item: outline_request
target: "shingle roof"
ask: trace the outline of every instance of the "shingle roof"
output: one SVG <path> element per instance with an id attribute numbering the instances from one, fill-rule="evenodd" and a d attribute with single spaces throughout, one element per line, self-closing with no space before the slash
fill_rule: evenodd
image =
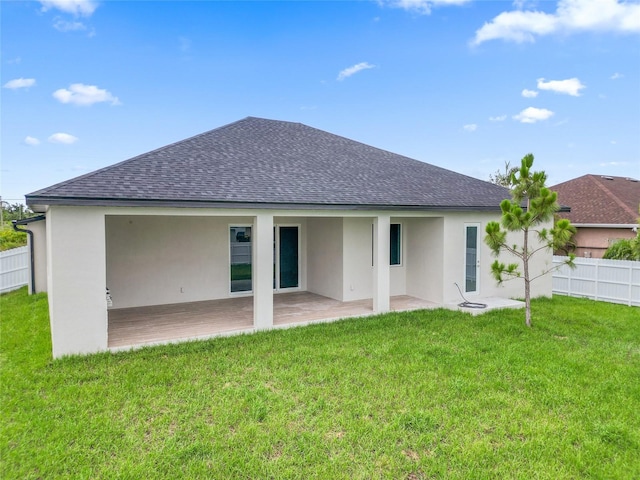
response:
<path id="1" fill-rule="evenodd" d="M 64 204 L 79 205 L 135 205 L 252 206 L 269 205 L 282 206 L 379 208 L 384 207 L 400 207 L 434 209 L 499 209 L 500 200 L 509 196 L 507 190 L 496 185 L 373 147 L 302 124 L 249 117 L 244 119 L 105 168 L 26 195 L 28 205 Z"/>
<path id="2" fill-rule="evenodd" d="M 558 202 L 570 206 L 572 212 L 560 214 L 575 224 L 635 224 L 639 215 L 638 210 L 640 203 L 640 181 L 623 177 L 600 176 L 588 174 L 549 188 L 558 193 Z"/>

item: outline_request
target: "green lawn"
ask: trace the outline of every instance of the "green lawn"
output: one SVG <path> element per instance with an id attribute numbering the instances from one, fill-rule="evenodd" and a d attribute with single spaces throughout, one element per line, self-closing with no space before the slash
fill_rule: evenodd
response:
<path id="1" fill-rule="evenodd" d="M 640 478 L 640 309 L 564 297 L 533 301 L 534 329 L 526 329 L 522 311 L 499 311 L 476 317 L 443 310 L 397 314 L 122 353 L 51 360 L 46 296 L 27 297 L 24 289 L 1 297 L 1 479 L 47 478 L 356 478 L 520 478 L 525 479 Z"/>

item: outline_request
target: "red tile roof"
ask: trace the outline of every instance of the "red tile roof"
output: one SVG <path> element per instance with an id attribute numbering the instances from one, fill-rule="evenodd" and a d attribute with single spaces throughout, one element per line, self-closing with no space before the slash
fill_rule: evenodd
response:
<path id="1" fill-rule="evenodd" d="M 588 174 L 551 187 L 551 190 L 558 192 L 558 203 L 571 207 L 571 212 L 559 214 L 564 218 L 568 218 L 573 224 L 635 224 L 640 215 L 638 211 L 640 203 L 640 184 L 639 180 L 621 177 L 592 175 Z"/>

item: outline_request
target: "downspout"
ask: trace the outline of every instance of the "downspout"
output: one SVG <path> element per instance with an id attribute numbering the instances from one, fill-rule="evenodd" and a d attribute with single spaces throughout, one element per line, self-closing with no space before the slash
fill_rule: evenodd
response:
<path id="1" fill-rule="evenodd" d="M 36 294 L 35 275 L 35 261 L 34 250 L 33 231 L 26 229 L 21 229 L 17 227 L 20 225 L 26 225 L 38 221 L 45 220 L 47 216 L 43 215 L 38 216 L 29 218 L 21 220 L 12 220 L 13 229 L 18 232 L 23 232 L 29 234 L 30 259 L 31 293 Z"/>

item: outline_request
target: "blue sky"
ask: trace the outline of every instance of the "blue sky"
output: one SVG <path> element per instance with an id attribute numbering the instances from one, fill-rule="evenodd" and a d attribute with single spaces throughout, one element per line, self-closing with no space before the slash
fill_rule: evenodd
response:
<path id="1" fill-rule="evenodd" d="M 1 108 L 2 200 L 22 202 L 24 194 L 249 116 L 298 122 L 485 180 L 508 161 L 515 165 L 529 151 L 536 155 L 535 169 L 547 171 L 549 186 L 587 173 L 640 178 L 640 5 L 638 1 L 592 0 L 530 1 L 418 0 L 369 1 L 153 2 L 54 0 L 1 2 Z"/>

